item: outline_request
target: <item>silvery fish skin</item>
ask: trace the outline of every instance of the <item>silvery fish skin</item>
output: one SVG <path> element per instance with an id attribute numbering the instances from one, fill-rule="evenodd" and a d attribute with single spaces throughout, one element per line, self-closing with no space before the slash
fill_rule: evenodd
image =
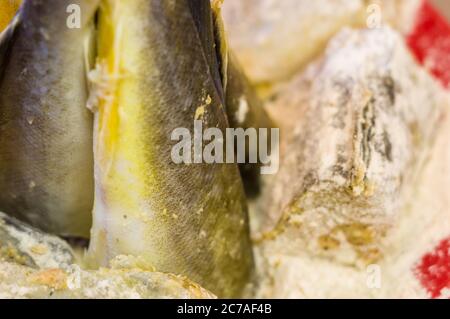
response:
<path id="1" fill-rule="evenodd" d="M 49 1 L 27 0 L 23 4 L 14 22 L 2 35 L 0 53 L 0 210 L 25 221 L 48 232 L 64 235 L 85 237 L 89 236 L 94 189 L 93 184 L 92 115 L 86 107 L 87 96 L 87 58 L 91 55 L 89 41 L 94 31 L 93 18 L 99 1 L 83 0 L 67 0 Z M 68 20 L 73 12 L 73 5 L 79 6 L 81 15 L 81 28 L 69 28 Z"/>
<path id="2" fill-rule="evenodd" d="M 107 265 L 117 255 L 142 256 L 159 271 L 185 275 L 221 297 L 239 296 L 252 275 L 253 258 L 249 232 L 246 200 L 237 164 L 174 164 L 171 158 L 171 149 L 177 142 L 171 141 L 171 133 L 176 128 L 188 128 L 192 133 L 195 119 L 202 120 L 203 128 L 217 127 L 224 132 L 228 122 L 223 104 L 224 100 L 218 58 L 210 47 L 214 45 L 210 1 L 148 0 L 119 1 L 109 0 L 102 3 L 99 18 L 99 46 L 98 65 L 91 77 L 97 88 L 92 105 L 95 115 L 94 143 L 96 184 L 95 191 L 94 219 L 88 258 L 92 266 Z"/>
<path id="3" fill-rule="evenodd" d="M 4 261 L 39 269 L 54 268 L 63 268 L 67 267 L 74 262 L 74 256 L 72 250 L 68 244 L 58 237 L 46 234 L 14 218 L 10 217 L 0 211 L 0 262 Z"/>

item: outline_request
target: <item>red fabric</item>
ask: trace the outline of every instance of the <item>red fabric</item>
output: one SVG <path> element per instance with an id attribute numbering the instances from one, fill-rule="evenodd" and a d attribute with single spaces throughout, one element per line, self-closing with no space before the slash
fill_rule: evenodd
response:
<path id="1" fill-rule="evenodd" d="M 450 88 L 450 25 L 444 17 L 440 15 L 436 9 L 427 1 L 425 1 L 419 11 L 415 25 L 412 31 L 407 37 L 407 42 L 413 53 L 420 62 L 448 88 Z"/>
<path id="2" fill-rule="evenodd" d="M 423 257 L 416 269 L 416 274 L 422 285 L 430 294 L 432 298 L 441 298 L 442 290 L 446 288 L 450 289 L 450 238 L 449 238 L 442 241 L 434 250 Z"/>
<path id="3" fill-rule="evenodd" d="M 411 32 L 407 37 L 407 42 L 410 48 L 420 63 L 424 65 L 432 74 L 438 78 L 445 87 L 450 88 L 450 25 L 427 0 L 425 0 L 417 15 L 415 26 Z M 442 291 L 446 288 L 450 289 L 450 237 L 441 241 L 439 245 L 432 251 L 423 256 L 415 270 L 416 275 L 423 287 L 425 288 L 432 298 L 437 298 L 442 297 Z"/>

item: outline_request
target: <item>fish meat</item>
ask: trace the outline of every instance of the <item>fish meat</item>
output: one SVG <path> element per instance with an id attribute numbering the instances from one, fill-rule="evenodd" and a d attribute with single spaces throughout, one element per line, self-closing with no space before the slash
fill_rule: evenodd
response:
<path id="1" fill-rule="evenodd" d="M 27 222 L 45 231 L 66 236 L 88 237 L 92 219 L 91 215 L 93 204 L 93 143 L 92 139 L 93 121 L 92 114 L 86 107 L 88 95 L 87 73 L 93 52 L 94 17 L 99 1 L 79 0 L 47 1 L 25 0 L 15 20 L 2 35 L 0 50 L 0 210 Z"/>
<path id="2" fill-rule="evenodd" d="M 87 259 L 91 267 L 106 266 L 118 255 L 142 256 L 159 271 L 184 275 L 222 297 L 240 296 L 253 274 L 253 258 L 249 232 L 246 200 L 237 164 L 175 163 L 171 157 L 171 149 L 176 143 L 170 138 L 175 129 L 182 128 L 193 131 L 195 120 L 200 121 L 204 128 L 217 128 L 223 131 L 229 126 L 224 105 L 223 61 L 216 50 L 214 25 L 209 1 L 177 0 L 141 0 L 125 1 L 106 0 L 101 3 L 98 25 L 98 54 L 96 68 L 90 74 L 93 89 L 89 103 L 94 115 L 95 201 L 90 245 Z"/>

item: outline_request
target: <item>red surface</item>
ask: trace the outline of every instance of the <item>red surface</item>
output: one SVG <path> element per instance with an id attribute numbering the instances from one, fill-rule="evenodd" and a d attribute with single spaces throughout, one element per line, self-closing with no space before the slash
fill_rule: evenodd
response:
<path id="1" fill-rule="evenodd" d="M 450 88 L 450 25 L 445 18 L 440 15 L 428 1 L 425 1 L 419 11 L 415 25 L 412 31 L 407 37 L 407 42 L 410 48 L 420 63 L 424 65 L 430 72 L 438 78 L 445 87 Z M 422 257 L 415 270 L 416 276 L 432 298 L 437 298 L 442 297 L 442 291 L 446 288 L 450 289 L 450 237 L 441 241 L 439 245 L 431 252 Z"/>
<path id="2" fill-rule="evenodd" d="M 407 43 L 418 60 L 448 88 L 450 88 L 450 25 L 447 21 L 428 1 L 425 1 L 419 11 L 415 25 L 412 31 L 407 37 Z"/>
<path id="3" fill-rule="evenodd" d="M 435 248 L 433 252 L 426 254 L 422 259 L 416 269 L 416 274 L 422 285 L 430 294 L 432 298 L 437 298 L 441 297 L 442 290 L 445 288 L 450 288 L 450 238 L 444 240 Z"/>

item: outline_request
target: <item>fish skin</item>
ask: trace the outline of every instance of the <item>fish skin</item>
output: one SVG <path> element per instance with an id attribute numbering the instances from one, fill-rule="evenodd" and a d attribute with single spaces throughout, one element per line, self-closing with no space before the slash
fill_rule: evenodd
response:
<path id="1" fill-rule="evenodd" d="M 171 159 L 171 149 L 177 142 L 170 140 L 174 128 L 185 127 L 192 133 L 197 108 L 204 107 L 203 127 L 217 127 L 223 131 L 229 126 L 223 104 L 224 96 L 211 69 L 219 67 L 204 52 L 208 42 L 202 41 L 192 14 L 191 0 L 138 0 L 123 2 L 108 0 L 102 3 L 99 18 L 98 66 L 92 78 L 99 88 L 93 108 L 95 115 L 94 143 L 96 187 L 93 227 L 88 257 L 92 267 L 105 266 L 117 255 L 142 256 L 159 271 L 185 275 L 221 297 L 235 297 L 240 295 L 253 274 L 253 258 L 249 232 L 246 200 L 237 164 L 174 164 Z M 210 4 L 208 0 L 199 2 L 208 12 Z M 203 36 L 209 37 L 212 32 L 202 32 Z M 199 26 L 209 28 L 209 24 Z"/>
<path id="2" fill-rule="evenodd" d="M 224 90 L 226 110 L 230 127 L 247 129 L 252 128 L 258 129 L 263 128 L 268 129 L 276 127 L 274 122 L 265 110 L 263 103 L 244 71 L 233 51 L 229 49 L 226 32 L 222 16 L 222 9 L 223 1 L 219 0 L 211 1 L 213 17 L 216 56 L 218 57 L 217 61 Z M 260 171 L 262 162 L 252 163 L 249 162 L 250 151 L 255 152 L 258 159 L 258 149 L 250 150 L 250 144 L 246 142 L 246 163 L 238 164 L 243 181 L 246 194 L 248 198 L 255 198 L 260 194 L 262 185 Z M 268 130 L 268 138 L 271 138 L 270 130 Z M 244 113 L 242 109 L 243 105 L 245 108 Z"/>
<path id="3" fill-rule="evenodd" d="M 267 129 L 267 146 L 270 150 L 271 129 L 276 127 L 275 123 L 268 114 L 265 109 L 262 101 L 257 94 L 244 72 L 233 52 L 229 52 L 227 72 L 227 86 L 225 91 L 226 107 L 230 126 L 234 128 L 242 128 L 246 130 L 250 128 L 261 129 Z M 258 149 L 251 149 L 250 145 L 247 140 L 246 144 L 247 158 L 246 163 L 239 164 L 240 172 L 243 180 L 247 198 L 255 198 L 261 194 L 262 183 L 261 178 L 261 162 L 258 156 Z M 256 152 L 255 157 L 258 158 L 258 163 L 249 163 L 250 152 Z M 258 145 L 262 142 L 258 139 Z M 242 110 L 243 106 L 247 109 Z"/>
<path id="4" fill-rule="evenodd" d="M 86 107 L 87 95 L 88 97 L 85 59 L 87 42 L 93 31 L 93 17 L 99 1 L 79 0 L 45 1 L 27 0 L 23 4 L 18 14 L 16 23 L 2 34 L 8 39 L 1 39 L 0 74 L 0 210 L 27 222 L 43 230 L 61 235 L 85 237 L 89 236 L 94 189 L 93 184 L 92 115 Z M 66 12 L 69 4 L 78 4 L 81 9 L 81 29 L 68 29 L 66 22 L 70 14 Z"/>

